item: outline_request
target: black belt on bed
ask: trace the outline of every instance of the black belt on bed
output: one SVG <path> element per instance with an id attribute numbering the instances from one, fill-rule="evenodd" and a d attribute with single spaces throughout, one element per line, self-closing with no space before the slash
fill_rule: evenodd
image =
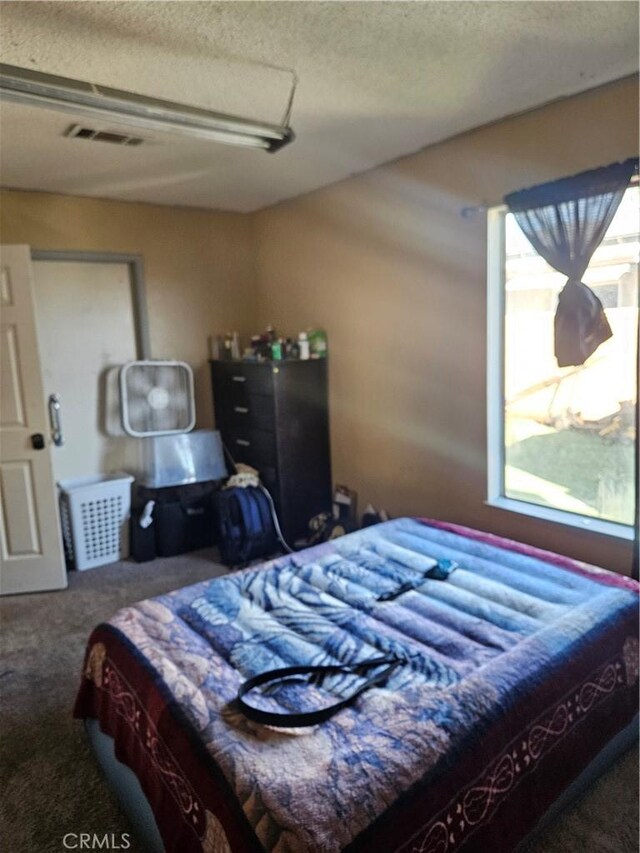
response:
<path id="1" fill-rule="evenodd" d="M 366 690 L 383 684 L 397 667 L 406 662 L 401 658 L 393 656 L 375 658 L 350 665 L 293 666 L 277 669 L 262 673 L 247 680 L 241 685 L 236 698 L 236 704 L 247 718 L 258 723 L 284 728 L 295 728 L 315 725 L 326 721 L 340 710 L 349 706 Z M 298 682 L 306 680 L 311 685 L 320 685 L 326 676 L 341 674 L 363 675 L 370 670 L 384 666 L 383 670 L 369 678 L 348 697 L 321 709 L 308 712 L 293 713 L 268 711 L 257 708 L 244 701 L 243 697 L 253 689 L 265 684 L 291 681 L 292 676 L 307 676 L 307 679 L 294 679 Z"/>

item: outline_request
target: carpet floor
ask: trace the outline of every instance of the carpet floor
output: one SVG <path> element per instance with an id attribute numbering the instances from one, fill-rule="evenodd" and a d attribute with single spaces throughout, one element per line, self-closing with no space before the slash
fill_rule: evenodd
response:
<path id="1" fill-rule="evenodd" d="M 122 832 L 132 832 L 115 799 L 107 787 L 87 744 L 82 725 L 71 718 L 71 710 L 79 680 L 85 644 L 93 627 L 125 605 L 224 573 L 225 569 L 215 562 L 215 551 L 209 549 L 145 564 L 123 562 L 81 573 L 71 572 L 67 591 L 7 597 L 0 601 L 2 624 L 2 659 L 0 668 L 1 716 L 0 766 L 2 770 L 2 849 L 14 853 L 62 853 L 65 833 L 114 834 L 116 842 Z M 635 750 L 623 757 L 578 801 L 545 831 L 528 853 L 638 853 L 638 756 Z M 130 850 L 142 853 L 134 838 Z"/>

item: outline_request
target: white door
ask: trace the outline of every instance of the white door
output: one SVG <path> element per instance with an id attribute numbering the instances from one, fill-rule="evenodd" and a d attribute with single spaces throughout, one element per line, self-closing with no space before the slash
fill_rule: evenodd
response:
<path id="1" fill-rule="evenodd" d="M 63 446 L 53 448 L 53 468 L 56 481 L 125 470 L 135 463 L 138 442 L 122 435 L 117 419 L 118 407 L 115 399 L 114 368 L 136 358 L 136 336 L 131 282 L 128 264 L 123 263 L 50 260 L 33 261 L 36 316 L 45 400 L 53 393 L 59 396 Z"/>
<path id="2" fill-rule="evenodd" d="M 0 360 L 0 544 L 2 560 L 0 571 L 0 594 L 40 591 L 64 588 L 67 582 L 62 546 L 56 489 L 52 471 L 52 451 L 41 376 L 35 316 L 31 260 L 29 246 L 5 246 L 1 248 L 0 271 L 1 345 Z"/>

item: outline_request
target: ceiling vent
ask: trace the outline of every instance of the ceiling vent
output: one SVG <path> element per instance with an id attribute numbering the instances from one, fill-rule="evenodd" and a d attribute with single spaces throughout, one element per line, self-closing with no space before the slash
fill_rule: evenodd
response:
<path id="1" fill-rule="evenodd" d="M 69 127 L 64 135 L 71 138 L 79 138 L 88 140 L 105 142 L 118 145 L 129 146 L 136 146 L 140 145 L 144 142 L 144 138 L 119 133 L 112 131 L 103 131 L 85 127 L 75 124 Z"/>

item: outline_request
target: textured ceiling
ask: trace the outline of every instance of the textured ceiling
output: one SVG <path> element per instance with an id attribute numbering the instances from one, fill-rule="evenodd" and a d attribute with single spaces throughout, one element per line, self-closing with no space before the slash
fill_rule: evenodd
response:
<path id="1" fill-rule="evenodd" d="M 153 133 L 140 148 L 124 148 L 62 137 L 74 116 L 8 104 L 1 104 L 2 183 L 6 186 L 94 196 L 248 212 L 342 179 L 466 130 L 633 73 L 638 67 L 638 5 L 634 2 L 346 2 L 103 2 L 2 2 L 3 62 L 280 123 L 286 107 L 293 67 L 299 78 L 291 122 L 298 139 L 275 155 Z"/>

